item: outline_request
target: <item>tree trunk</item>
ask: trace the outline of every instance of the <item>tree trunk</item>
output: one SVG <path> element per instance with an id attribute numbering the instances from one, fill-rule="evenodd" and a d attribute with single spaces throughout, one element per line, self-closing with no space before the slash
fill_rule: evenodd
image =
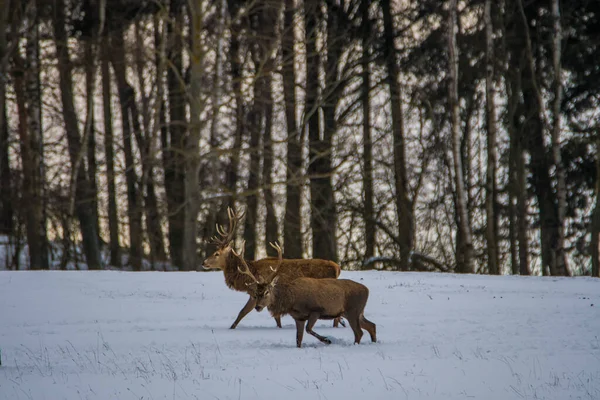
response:
<path id="1" fill-rule="evenodd" d="M 592 268 L 591 273 L 593 277 L 600 277 L 600 199 L 600 132 L 595 132 L 596 140 L 596 171 L 595 194 L 595 204 L 592 217 L 591 242 Z"/>
<path id="2" fill-rule="evenodd" d="M 65 27 L 66 20 L 64 6 L 64 0 L 55 0 L 55 17 L 53 25 L 57 54 L 58 67 L 60 82 L 61 99 L 63 108 L 63 115 L 67 137 L 69 155 L 73 170 L 75 190 L 74 206 L 80 223 L 84 251 L 89 269 L 101 269 L 101 261 L 98 237 L 94 223 L 94 217 L 89 206 L 90 185 L 86 175 L 85 166 L 82 160 L 85 149 L 82 143 L 77 120 L 77 115 L 74 104 L 72 80 L 72 68 L 68 51 L 68 39 Z"/>
<path id="3" fill-rule="evenodd" d="M 231 23 L 231 35 L 229 51 L 229 56 L 231 72 L 230 71 L 233 92 L 235 100 L 235 124 L 234 142 L 230 152 L 230 158 L 225 170 L 225 189 L 229 191 L 226 199 L 222 202 L 220 210 L 217 217 L 219 223 L 226 223 L 227 217 L 227 207 L 235 208 L 239 168 L 240 154 L 246 123 L 245 109 L 242 88 L 242 57 L 240 53 L 241 46 L 240 39 L 242 33 L 238 14 L 241 4 L 234 0 L 228 0 L 228 6 Z"/>
<path id="4" fill-rule="evenodd" d="M 31 190 L 32 212 L 36 215 L 27 217 L 35 219 L 34 231 L 39 245 L 40 256 L 39 254 L 40 269 L 48 269 L 48 247 L 44 188 L 45 184 L 45 173 L 43 151 L 42 107 L 40 81 L 39 39 L 38 10 L 37 4 L 34 0 L 27 9 L 27 19 L 32 25 L 27 32 L 25 79 L 25 96 L 29 134 L 31 157 Z"/>
<path id="5" fill-rule="evenodd" d="M 195 0 L 190 2 L 191 36 L 192 41 L 191 45 L 190 66 L 191 70 L 190 83 L 190 110 L 191 124 L 186 142 L 185 177 L 185 211 L 183 253 L 183 270 L 188 271 L 195 270 L 197 265 L 197 247 L 198 225 L 197 218 L 200 207 L 200 195 L 198 178 L 200 163 L 200 150 L 199 146 L 201 135 L 202 122 L 200 118 L 203 110 L 201 95 L 201 82 L 203 77 L 204 61 L 204 54 L 202 36 L 204 12 L 202 0 Z"/>
<path id="6" fill-rule="evenodd" d="M 215 52 L 215 64 L 213 80 L 213 88 L 211 94 L 212 111 L 211 120 L 209 146 L 210 144 L 210 153 L 206 164 L 208 165 L 208 185 L 211 189 L 216 191 L 220 183 L 219 177 L 221 176 L 222 168 L 218 155 L 220 147 L 219 132 L 219 120 L 221 116 L 220 111 L 223 101 L 222 89 L 223 85 L 223 51 L 225 20 L 226 0 L 218 0 L 216 5 L 218 17 L 217 28 L 215 34 L 217 38 L 217 48 Z M 219 198 L 208 199 L 208 211 L 202 233 L 202 240 L 204 259 L 210 255 L 210 238 L 216 234 L 215 223 L 216 225 L 219 208 Z"/>
<path id="7" fill-rule="evenodd" d="M 166 258 L 161 225 L 161 218 L 158 208 L 158 201 L 156 193 L 154 177 L 154 157 L 155 153 L 153 144 L 155 140 L 150 127 L 150 115 L 151 111 L 149 99 L 146 94 L 144 59 L 143 50 L 144 52 L 143 41 L 138 21 L 135 26 L 136 39 L 135 56 L 135 62 L 142 102 L 142 129 L 135 127 L 138 120 L 137 116 L 138 112 L 136 103 L 132 103 L 132 117 L 134 122 L 134 131 L 140 132 L 136 135 L 138 146 L 141 152 L 142 172 L 140 191 L 145 187 L 144 205 L 146 228 L 148 236 L 150 248 L 150 259 L 152 266 L 157 261 L 164 261 Z"/>
<path id="8" fill-rule="evenodd" d="M 232 90 L 235 101 L 235 123 L 234 142 L 230 152 L 230 158 L 225 168 L 225 188 L 227 196 L 222 203 L 217 218 L 218 222 L 226 222 L 227 218 L 227 207 L 235 207 L 238 178 L 239 160 L 245 124 L 245 115 L 242 88 L 242 57 L 240 53 L 241 44 L 240 39 L 241 32 L 240 21 L 237 15 L 240 7 L 239 3 L 233 0 L 227 0 L 230 17 L 230 24 L 231 36 L 228 56 L 229 58 Z"/>
<path id="9" fill-rule="evenodd" d="M 128 218 L 129 222 L 129 240 L 130 244 L 129 255 L 129 263 L 135 271 L 141 270 L 142 266 L 143 247 L 142 240 L 142 206 L 139 192 L 133 151 L 132 134 L 132 126 L 133 120 L 132 111 L 132 104 L 135 100 L 133 88 L 127 83 L 126 72 L 125 48 L 122 30 L 115 30 L 112 37 L 111 60 L 117 84 L 120 102 L 122 120 L 123 142 L 123 148 L 125 164 L 125 173 L 127 189 Z"/>
<path id="10" fill-rule="evenodd" d="M 39 229 L 41 218 L 37 204 L 40 200 L 37 195 L 36 190 L 35 155 L 37 149 L 32 147 L 35 126 L 29 127 L 31 113 L 27 107 L 24 78 L 27 73 L 32 73 L 25 70 L 23 61 L 17 49 L 13 56 L 15 66 L 15 70 L 13 74 L 14 80 L 14 85 L 19 121 L 18 128 L 21 147 L 21 161 L 23 173 L 22 184 L 23 188 L 20 200 L 24 208 L 26 233 L 29 252 L 29 261 L 30 269 L 35 270 L 43 269 L 41 234 L 39 236 Z"/>
<path id="11" fill-rule="evenodd" d="M 565 178 L 565 167 L 563 164 L 561 152 L 561 116 L 562 88 L 562 66 L 561 62 L 562 52 L 561 46 L 562 38 L 562 30 L 559 3 L 559 0 L 551 0 L 551 10 L 553 22 L 552 47 L 553 61 L 553 82 L 554 96 L 552 106 L 553 110 L 552 145 L 552 153 L 556 171 L 557 214 L 558 220 L 558 225 L 557 262 L 561 270 L 561 274 L 570 275 L 565 249 L 565 224 L 567 205 L 567 192 Z"/>
<path id="12" fill-rule="evenodd" d="M 340 64 L 343 50 L 340 38 L 343 33 L 340 18 L 340 14 L 344 13 L 343 6 L 334 1 L 327 1 L 326 35 L 327 39 L 325 67 L 324 89 L 320 103 L 323 114 L 323 139 L 318 141 L 314 137 L 316 144 L 313 154 L 314 166 L 314 179 L 311 183 L 311 189 L 314 185 L 315 190 L 311 197 L 318 211 L 314 222 L 317 227 L 318 234 L 315 239 L 315 231 L 313 227 L 313 248 L 318 249 L 317 254 L 322 254 L 321 258 L 338 261 L 338 248 L 336 231 L 337 227 L 337 214 L 335 197 L 333 185 L 333 139 L 337 131 L 338 125 L 336 113 L 341 97 L 344 85 L 341 81 L 341 69 Z M 318 19 L 322 14 L 318 11 L 317 15 Z"/>
<path id="13" fill-rule="evenodd" d="M 260 183 L 261 145 L 261 134 L 263 131 L 263 126 L 264 108 L 261 102 L 265 100 L 266 93 L 262 54 L 260 41 L 257 34 L 260 25 L 259 16 L 260 11 L 250 10 L 251 27 L 253 35 L 251 47 L 251 52 L 255 69 L 253 91 L 253 101 L 248 118 L 248 122 L 250 133 L 249 149 L 250 155 L 246 201 L 246 217 L 244 223 L 244 232 L 243 236 L 245 241 L 246 257 L 252 260 L 255 259 L 257 240 L 256 228 L 257 224 L 258 198 L 258 187 Z"/>
<path id="14" fill-rule="evenodd" d="M 458 49 L 456 41 L 457 31 L 457 0 L 451 0 L 448 24 L 448 54 L 450 71 L 449 94 L 449 100 L 451 112 L 452 147 L 456 196 L 456 204 L 460 236 L 457 247 L 457 272 L 468 273 L 474 273 L 473 260 L 473 251 L 471 227 L 469 225 L 466 194 L 464 186 L 463 170 L 460 151 L 461 140 L 460 127 L 460 119 L 458 89 L 458 72 L 459 58 Z"/>
<path id="15" fill-rule="evenodd" d="M 85 75 L 85 80 L 87 104 L 87 111 L 85 128 L 87 132 L 83 135 L 88 139 L 86 144 L 88 167 L 87 171 L 90 184 L 90 205 L 99 241 L 100 239 L 100 229 L 98 211 L 98 191 L 97 182 L 96 135 L 94 105 L 96 70 L 95 62 L 97 61 L 94 52 L 94 47 L 97 41 L 94 34 L 91 38 L 84 38 L 84 45 Z"/>
<path id="16" fill-rule="evenodd" d="M 171 22 L 168 26 L 169 46 L 167 50 L 168 67 L 167 77 L 170 123 L 169 124 L 169 139 L 166 144 L 163 140 L 163 151 L 165 163 L 165 188 L 167 200 L 169 227 L 169 241 L 172 264 L 179 268 L 183 267 L 183 255 L 185 215 L 185 186 L 184 179 L 185 159 L 183 155 L 185 150 L 185 138 L 187 126 L 186 111 L 185 85 L 183 81 L 183 61 L 182 57 L 183 45 L 183 1 L 170 1 L 169 15 Z"/>
<path id="17" fill-rule="evenodd" d="M 273 256 L 277 255 L 276 251 L 269 244 L 278 240 L 278 228 L 277 219 L 275 211 L 275 203 L 272 185 L 273 185 L 272 175 L 274 155 L 272 140 L 273 114 L 272 89 L 272 82 L 271 71 L 266 78 L 265 86 L 267 90 L 265 97 L 269 101 L 264 105 L 264 114 L 265 122 L 263 140 L 263 182 L 264 188 L 263 193 L 265 201 L 266 212 L 265 225 L 265 247 L 268 255 Z"/>
<path id="18" fill-rule="evenodd" d="M 363 217 L 365 225 L 365 253 L 364 258 L 367 259 L 374 256 L 376 229 L 374 215 L 374 210 L 373 169 L 372 140 L 371 128 L 370 101 L 371 82 L 370 69 L 371 28 L 369 16 L 369 7 L 371 3 L 369 0 L 361 0 L 362 14 L 362 102 L 363 124 L 363 178 L 364 200 L 364 210 Z"/>
<path id="19" fill-rule="evenodd" d="M 524 126 L 520 119 L 524 110 L 521 101 L 522 86 L 521 82 L 523 65 L 519 51 L 515 51 L 514 45 L 506 48 L 507 63 L 508 67 L 505 71 L 505 84 L 507 96 L 507 115 L 506 119 L 509 136 L 509 173 L 510 177 L 509 196 L 512 199 L 509 212 L 511 213 L 511 256 L 513 273 L 518 273 L 522 275 L 530 275 L 529 260 L 529 249 L 528 232 L 529 228 L 528 213 L 528 194 L 526 176 L 525 157 L 522 138 Z M 505 31 L 504 37 L 514 33 Z"/>
<path id="20" fill-rule="evenodd" d="M 262 92 L 263 88 L 260 84 L 261 78 L 256 78 L 254 88 L 254 101 L 248 117 L 248 121 L 250 133 L 249 149 L 250 153 L 250 160 L 248 173 L 248 177 L 246 203 L 246 217 L 244 221 L 244 234 L 246 257 L 251 260 L 255 260 L 256 244 L 256 230 L 258 203 L 258 191 L 260 172 L 260 134 L 262 127 L 262 112 L 259 99 L 264 96 Z M 256 69 L 256 74 L 262 73 L 258 65 Z"/>
<path id="21" fill-rule="evenodd" d="M 263 160 L 262 181 L 266 212 L 265 221 L 265 247 L 268 256 L 277 256 L 276 252 L 269 244 L 278 240 L 278 228 L 274 202 L 272 174 L 274 156 L 272 140 L 273 113 L 272 75 L 275 68 L 275 53 L 276 37 L 272 35 L 272 29 L 277 23 L 281 3 L 266 3 L 259 9 L 257 17 L 258 25 L 256 30 L 257 34 L 257 43 L 256 51 L 261 73 L 257 78 L 257 83 L 260 88 L 261 95 L 258 99 L 260 108 L 264 123 L 263 128 Z"/>
<path id="22" fill-rule="evenodd" d="M 497 197 L 497 182 L 496 184 L 497 156 L 496 125 L 496 113 L 494 79 L 494 65 L 495 61 L 493 37 L 493 28 L 491 14 L 492 0 L 486 0 L 484 16 L 485 20 L 486 40 L 486 112 L 487 134 L 487 159 L 486 182 L 486 197 L 485 201 L 486 213 L 486 234 L 488 265 L 488 273 L 496 275 L 501 273 L 500 269 L 498 253 L 498 241 L 497 237 L 498 227 L 498 219 L 496 211 Z"/>
<path id="23" fill-rule="evenodd" d="M 311 208 L 312 257 L 337 261 L 336 224 L 335 206 L 331 181 L 331 139 L 336 128 L 335 119 L 335 104 L 329 104 L 323 107 L 323 126 L 321 126 L 319 115 L 319 72 L 321 59 L 317 45 L 317 40 L 324 16 L 318 4 L 305 4 L 305 30 L 307 75 L 306 80 L 305 115 L 308 122 L 309 152 L 308 170 L 310 178 Z M 327 54 L 332 56 L 325 67 L 326 79 L 336 79 L 337 68 L 332 71 L 332 65 L 337 66 L 338 61 L 332 48 L 334 46 L 330 40 L 328 31 L 328 43 Z M 327 85 L 335 85 L 335 82 L 328 82 Z M 332 96 L 328 101 L 336 101 Z M 329 30 L 336 29 L 328 25 Z M 321 130 L 323 130 L 323 137 L 321 140 Z"/>
<path id="24" fill-rule="evenodd" d="M 115 179 L 113 137 L 112 112 L 111 105 L 111 81 L 109 64 L 110 50 L 108 37 L 102 38 L 102 49 L 103 53 L 101 62 L 103 106 L 104 116 L 104 130 L 105 134 L 104 141 L 106 164 L 107 194 L 108 198 L 108 221 L 110 244 L 109 242 L 110 256 L 110 265 L 120 267 L 121 265 L 121 257 L 119 233 L 118 211 L 117 209 Z"/>
<path id="25" fill-rule="evenodd" d="M 298 128 L 296 117 L 296 96 L 295 89 L 296 83 L 295 52 L 294 47 L 295 39 L 294 35 L 295 27 L 294 19 L 296 11 L 294 0 L 285 0 L 284 23 L 282 38 L 282 60 L 283 90 L 285 106 L 285 113 L 287 128 L 287 151 L 286 174 L 286 200 L 284 224 L 284 251 L 286 258 L 302 258 L 303 254 L 302 227 L 302 215 L 301 211 L 303 175 L 302 166 L 302 133 Z"/>
<path id="26" fill-rule="evenodd" d="M 527 61 L 522 71 L 522 86 L 525 118 L 524 131 L 528 133 L 523 135 L 524 145 L 530 155 L 530 169 L 532 174 L 534 191 L 538 199 L 542 253 L 542 272 L 547 268 L 551 275 L 568 275 L 566 257 L 561 240 L 560 224 L 556 193 L 553 189 L 549 171 L 552 162 L 547 155 L 544 139 L 545 115 L 544 102 L 538 85 L 532 38 L 530 34 L 529 22 L 537 11 L 530 8 L 536 6 L 535 4 L 524 7 L 521 0 L 516 0 L 522 22 L 517 24 L 520 30 L 520 37 L 525 41 L 524 45 L 516 49 L 517 55 L 524 49 Z"/>
<path id="27" fill-rule="evenodd" d="M 400 268 L 404 270 L 409 270 L 410 255 L 414 246 L 414 220 L 411 201 L 408 194 L 408 187 L 406 169 L 406 159 L 404 139 L 404 119 L 402 107 L 402 91 L 398 81 L 399 75 L 398 64 L 395 58 L 395 46 L 394 42 L 395 34 L 393 22 L 391 5 L 389 0 L 383 0 L 382 6 L 384 25 L 384 53 L 387 70 L 387 82 L 390 90 L 394 159 L 394 179 L 396 194 L 396 209 L 398 217 L 401 263 Z"/>
<path id="28" fill-rule="evenodd" d="M 528 204 L 527 173 L 526 169 L 525 156 L 521 145 L 517 144 L 516 154 L 517 200 L 518 237 L 519 243 L 519 269 L 521 275 L 530 275 L 529 256 L 529 242 L 528 233 L 529 229 Z"/>
<path id="29" fill-rule="evenodd" d="M 12 197 L 13 193 L 10 167 L 9 146 L 9 139 L 8 124 L 6 110 L 6 79 L 8 71 L 8 56 L 9 50 L 7 40 L 9 8 L 10 1 L 4 1 L 0 7 L 0 234 L 10 235 L 14 232 L 13 216 L 14 214 Z"/>

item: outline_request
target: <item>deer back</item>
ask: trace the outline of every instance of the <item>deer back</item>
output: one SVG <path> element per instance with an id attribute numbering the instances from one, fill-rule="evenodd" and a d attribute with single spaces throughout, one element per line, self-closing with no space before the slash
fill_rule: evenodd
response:
<path id="1" fill-rule="evenodd" d="M 289 282 L 300 277 L 306 277 L 319 279 L 328 278 L 337 278 L 340 274 L 341 270 L 339 265 L 331 261 L 319 259 L 283 259 L 280 266 L 279 279 L 280 282 Z M 270 270 L 269 266 L 273 266 L 278 262 L 278 258 L 270 257 L 255 261 L 254 265 L 260 275 L 264 277 L 268 276 Z"/>
<path id="2" fill-rule="evenodd" d="M 269 310 L 275 315 L 288 313 L 299 316 L 307 316 L 313 312 L 318 312 L 323 318 L 333 318 L 341 315 L 345 312 L 353 310 L 359 314 L 364 310 L 368 297 L 368 288 L 360 283 L 345 279 L 340 280 L 331 278 L 322 279 L 306 278 L 298 278 L 292 282 L 274 285 L 273 294 L 269 300 Z"/>

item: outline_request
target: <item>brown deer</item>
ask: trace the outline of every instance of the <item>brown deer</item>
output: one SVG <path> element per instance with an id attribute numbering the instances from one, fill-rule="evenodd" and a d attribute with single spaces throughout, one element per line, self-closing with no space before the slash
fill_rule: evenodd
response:
<path id="1" fill-rule="evenodd" d="M 277 318 L 285 314 L 291 315 L 296 323 L 297 332 L 296 339 L 297 347 L 301 347 L 305 323 L 307 332 L 324 343 L 331 344 L 331 340 L 314 332 L 313 327 L 318 319 L 334 319 L 342 316 L 347 319 L 354 333 L 355 344 L 359 344 L 363 335 L 362 329 L 366 330 L 370 335 L 372 342 L 376 342 L 376 325 L 364 317 L 364 310 L 368 299 L 369 291 L 367 287 L 354 281 L 346 279 L 329 279 L 299 278 L 289 282 L 280 282 L 281 252 L 279 248 L 279 264 L 269 276 L 260 280 L 254 277 L 249 266 L 242 256 L 238 259 L 244 267 L 239 271 L 253 279 L 254 283 L 249 286 L 255 291 L 250 295 L 256 299 L 256 308 L 258 312 L 266 306 L 273 316 Z"/>
<path id="2" fill-rule="evenodd" d="M 212 240 L 217 246 L 217 250 L 203 262 L 203 269 L 221 269 L 224 273 L 225 281 L 227 286 L 234 290 L 248 293 L 250 296 L 246 304 L 240 311 L 230 329 L 235 329 L 239 323 L 256 305 L 255 298 L 251 295 L 254 291 L 252 284 L 258 279 L 271 274 L 271 269 L 277 262 L 277 258 L 271 257 L 254 261 L 246 261 L 247 266 L 251 272 L 252 278 L 248 275 L 240 272 L 241 260 L 234 252 L 232 245 L 237 225 L 241 219 L 243 215 L 238 214 L 232 209 L 228 207 L 229 228 L 225 229 L 222 225 L 217 225 L 217 231 L 220 237 L 213 236 Z M 320 259 L 283 259 L 279 267 L 279 278 L 281 282 L 289 282 L 300 277 L 323 278 L 337 278 L 341 271 L 340 266 L 334 262 Z M 281 322 L 280 315 L 275 317 L 277 327 L 281 328 Z M 334 328 L 340 323 L 345 325 L 337 318 L 334 322 Z M 243 250 L 241 257 L 243 260 Z"/>

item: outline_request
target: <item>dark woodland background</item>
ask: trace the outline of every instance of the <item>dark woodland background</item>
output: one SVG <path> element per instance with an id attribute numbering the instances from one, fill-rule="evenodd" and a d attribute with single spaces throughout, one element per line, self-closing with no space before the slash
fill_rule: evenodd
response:
<path id="1" fill-rule="evenodd" d="M 344 268 L 379 268 L 500 274 L 599 275 L 600 187 L 600 2 L 591 0 L 419 0 L 327 0 L 213 0 L 165 1 L 103 0 L 1 0 L 0 39 L 0 241 L 5 269 L 109 268 L 195 270 L 214 249 L 207 240 L 215 234 L 215 223 L 227 224 L 228 205 L 247 213 L 237 236 L 246 240 L 246 255 L 250 260 L 270 255 L 268 241 L 282 242 L 285 257 L 316 257 L 339 261 Z"/>

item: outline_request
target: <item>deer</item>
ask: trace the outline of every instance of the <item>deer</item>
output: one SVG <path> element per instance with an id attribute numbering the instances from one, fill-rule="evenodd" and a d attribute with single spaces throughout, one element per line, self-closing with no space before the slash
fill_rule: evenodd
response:
<path id="1" fill-rule="evenodd" d="M 217 223 L 216 227 L 218 236 L 212 236 L 212 241 L 217 247 L 216 251 L 203 261 L 202 268 L 206 270 L 218 269 L 223 271 L 226 285 L 231 289 L 249 294 L 249 298 L 246 304 L 240 311 L 236 319 L 229 329 L 235 329 L 244 317 L 255 308 L 256 300 L 253 296 L 254 291 L 252 286 L 255 282 L 255 277 L 260 278 L 271 273 L 271 268 L 277 260 L 274 256 L 254 261 L 244 260 L 252 274 L 252 278 L 248 275 L 240 272 L 241 261 L 244 251 L 242 250 L 241 254 L 237 254 L 233 248 L 233 242 L 237 226 L 243 215 L 236 213 L 234 209 L 228 207 L 229 228 Z M 283 282 L 288 282 L 301 277 L 309 277 L 318 279 L 327 278 L 335 279 L 340 275 L 341 269 L 336 262 L 320 259 L 282 259 L 279 267 L 280 273 L 279 279 Z M 277 328 L 281 328 L 281 315 L 277 315 L 275 319 Z M 346 326 L 340 319 L 336 319 L 333 324 L 336 328 L 339 324 Z"/>
<path id="2" fill-rule="evenodd" d="M 330 339 L 315 332 L 313 328 L 317 320 L 326 320 L 344 317 L 348 320 L 354 334 L 354 343 L 359 345 L 363 334 L 362 329 L 366 330 L 370 335 L 372 342 L 376 342 L 376 325 L 364 317 L 364 311 L 369 295 L 369 289 L 364 285 L 348 279 L 335 279 L 329 278 L 319 279 L 304 277 L 298 278 L 292 281 L 280 281 L 280 277 L 282 261 L 281 249 L 274 246 L 278 251 L 279 261 L 277 268 L 270 267 L 271 273 L 268 277 L 256 278 L 244 258 L 237 256 L 243 267 L 239 271 L 252 279 L 250 286 L 254 292 L 250 294 L 256 301 L 256 310 L 261 311 L 265 306 L 275 318 L 288 314 L 293 317 L 296 323 L 296 344 L 298 348 L 302 347 L 304 328 L 306 324 L 306 332 L 315 337 L 322 342 L 328 344 L 332 343 Z"/>

